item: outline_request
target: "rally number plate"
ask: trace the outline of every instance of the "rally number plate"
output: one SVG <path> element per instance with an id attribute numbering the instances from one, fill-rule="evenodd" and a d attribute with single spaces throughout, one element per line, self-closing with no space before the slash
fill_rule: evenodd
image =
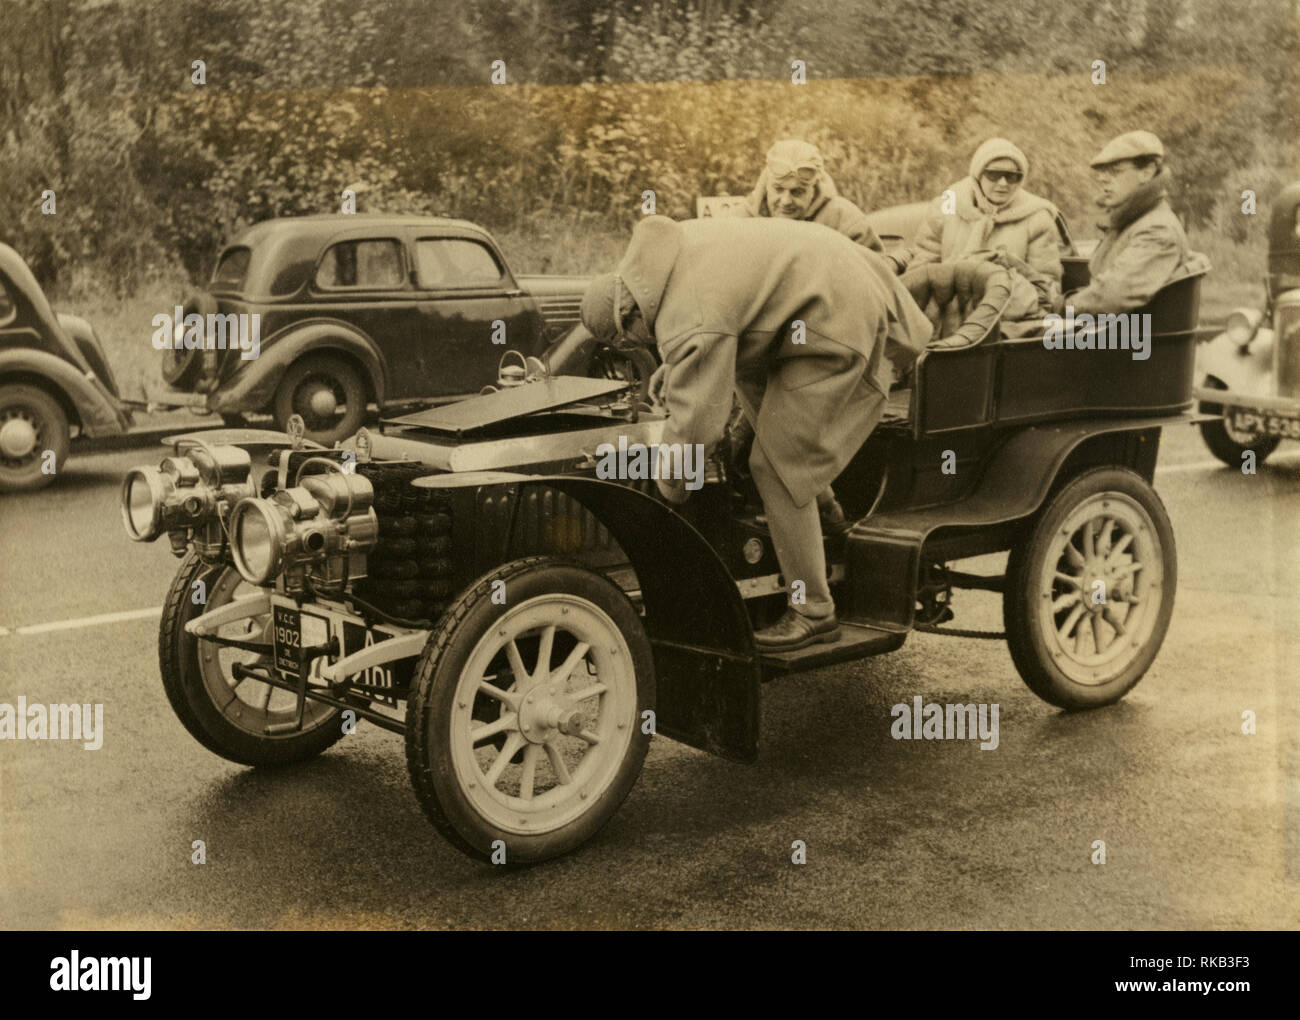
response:
<path id="1" fill-rule="evenodd" d="M 297 681 L 300 675 L 300 661 L 302 642 L 301 614 L 297 609 L 275 606 L 273 610 L 274 642 L 274 659 L 276 668 L 290 680 Z"/>
<path id="2" fill-rule="evenodd" d="M 328 643 L 331 637 L 336 639 L 340 657 L 347 655 L 389 638 L 391 634 L 369 629 L 343 617 L 316 615 L 301 611 L 293 606 L 274 605 L 273 610 L 273 637 L 275 666 L 289 681 L 298 682 L 299 676 L 301 649 L 319 647 Z M 396 707 L 398 699 L 391 693 L 397 685 L 394 666 L 375 666 L 351 678 L 353 683 L 366 685 L 364 696 L 378 703 Z M 309 676 L 316 681 L 324 682 L 319 673 L 321 665 L 335 659 L 327 656 L 315 658 L 310 666 Z"/>

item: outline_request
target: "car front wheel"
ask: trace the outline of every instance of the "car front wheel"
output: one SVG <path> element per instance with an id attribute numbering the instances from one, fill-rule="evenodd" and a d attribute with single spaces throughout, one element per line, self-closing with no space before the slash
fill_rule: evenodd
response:
<path id="1" fill-rule="evenodd" d="M 641 769 L 650 740 L 642 725 L 642 712 L 653 709 L 655 686 L 652 651 L 637 611 L 619 588 L 594 571 L 547 557 L 532 557 L 506 565 L 480 579 L 457 600 L 431 635 L 418 665 L 407 714 L 407 761 L 418 799 L 434 826 L 457 847 L 472 857 L 509 865 L 545 860 L 575 849 L 605 824 L 628 794 Z"/>
<path id="2" fill-rule="evenodd" d="M 1165 509 L 1151 486 L 1137 474 L 1125 468 L 1102 468 L 1086 472 L 1061 488 L 1038 517 L 1026 542 L 1013 550 L 1008 563 L 1004 608 L 1007 641 L 1015 665 L 1029 688 L 1050 704 L 1067 709 L 1086 709 L 1114 703 L 1138 683 L 1157 655 L 1171 619 L 1176 586 L 1176 553 L 1172 528 Z"/>
<path id="3" fill-rule="evenodd" d="M 202 613 L 241 598 L 259 595 L 260 589 L 248 584 L 230 565 L 207 566 L 191 551 L 181 564 L 163 608 L 159 642 L 160 670 L 166 696 L 182 724 L 201 744 L 224 759 L 251 766 L 283 765 L 312 759 L 343 737 L 342 710 L 318 701 L 307 700 L 300 730 L 287 726 L 297 719 L 295 694 L 247 676 L 236 677 L 234 663 L 270 671 L 272 654 L 204 641 L 186 632 L 184 625 Z M 223 625 L 217 634 L 256 646 L 269 646 L 271 638 L 270 612 Z"/>

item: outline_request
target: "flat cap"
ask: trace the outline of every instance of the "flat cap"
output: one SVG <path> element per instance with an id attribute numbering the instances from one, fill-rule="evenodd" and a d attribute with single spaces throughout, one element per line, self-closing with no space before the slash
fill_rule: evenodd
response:
<path id="1" fill-rule="evenodd" d="M 1149 132 L 1140 130 L 1126 133 L 1111 140 L 1090 162 L 1091 167 L 1095 168 L 1123 160 L 1146 156 L 1153 156 L 1163 159 L 1164 153 L 1163 144 L 1157 136 Z"/>

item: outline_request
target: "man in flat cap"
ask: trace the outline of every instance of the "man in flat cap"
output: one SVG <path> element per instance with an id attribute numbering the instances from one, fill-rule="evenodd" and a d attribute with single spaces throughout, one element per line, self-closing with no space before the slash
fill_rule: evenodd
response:
<path id="1" fill-rule="evenodd" d="M 1133 131 L 1114 138 L 1089 162 L 1099 177 L 1102 190 L 1098 203 L 1108 212 L 1100 226 L 1105 234 L 1090 260 L 1090 285 L 1066 297 L 1076 313 L 1125 312 L 1145 305 L 1160 288 L 1184 271 L 1206 264 L 1204 256 L 1189 250 L 1186 235 L 1166 196 L 1171 177 L 1163 165 L 1164 149 L 1160 139 L 1148 131 Z"/>
<path id="2" fill-rule="evenodd" d="M 879 420 L 889 387 L 888 353 L 913 362 L 931 336 L 931 324 L 881 256 L 817 224 L 784 219 L 719 218 L 678 223 L 660 215 L 640 220 L 616 272 L 594 278 L 582 302 L 581 319 L 596 338 L 618 346 L 656 343 L 668 375 L 662 397 L 669 415 L 661 442 L 711 446 L 723 438 L 735 390 L 756 433 L 748 464 L 763 502 L 775 551 L 793 597 L 780 621 L 755 633 L 760 650 L 788 650 L 837 639 L 839 630 L 828 583 L 816 497 L 843 470 Z M 682 479 L 656 479 L 663 498 L 679 504 L 689 496 Z"/>

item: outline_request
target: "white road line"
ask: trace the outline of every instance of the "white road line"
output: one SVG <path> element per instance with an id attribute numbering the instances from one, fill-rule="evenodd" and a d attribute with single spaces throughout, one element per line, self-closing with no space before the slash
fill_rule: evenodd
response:
<path id="1" fill-rule="evenodd" d="M 13 633 L 27 635 L 77 629 L 110 623 L 129 621 L 161 616 L 162 606 L 152 608 L 123 611 L 73 619 L 30 625 L 16 628 Z"/>

